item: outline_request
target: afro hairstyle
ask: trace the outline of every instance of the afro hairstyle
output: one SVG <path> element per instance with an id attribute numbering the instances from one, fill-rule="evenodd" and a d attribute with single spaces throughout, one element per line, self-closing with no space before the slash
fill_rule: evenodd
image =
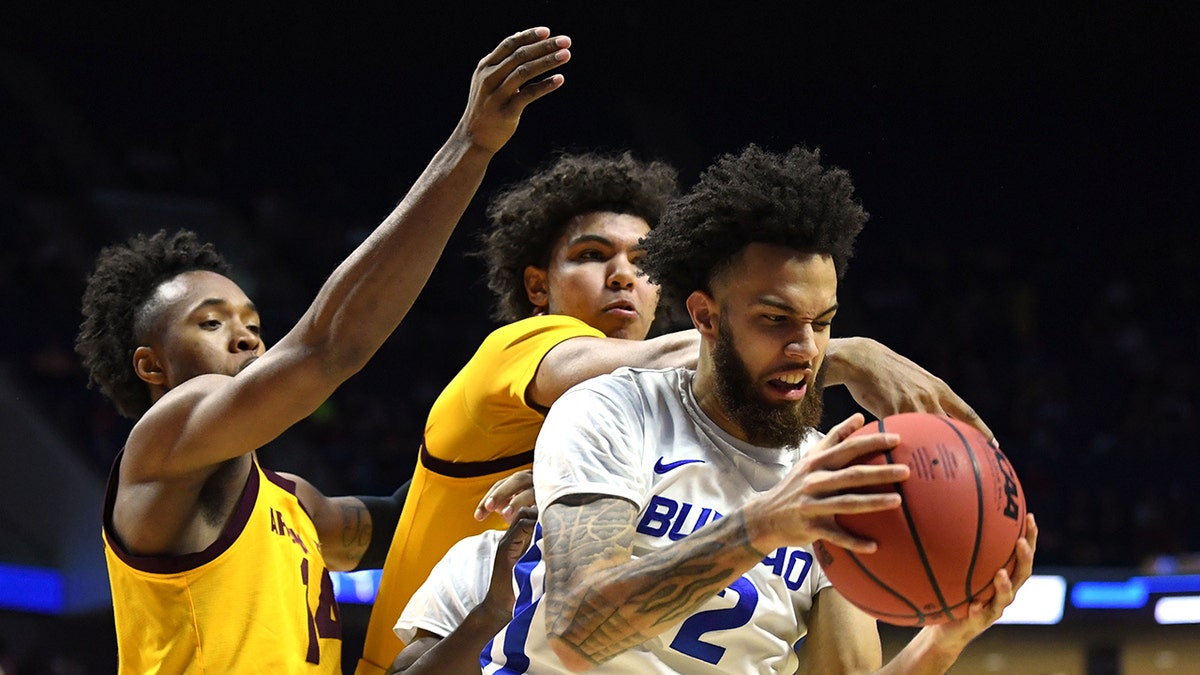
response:
<path id="1" fill-rule="evenodd" d="M 853 253 L 853 244 L 869 216 L 855 198 L 849 174 L 840 168 L 821 166 L 819 151 L 796 146 L 784 154 L 771 153 L 752 143 L 738 154 L 725 154 L 703 172 L 696 186 L 670 206 L 660 225 L 642 240 L 646 252 L 640 266 L 672 302 L 681 301 L 696 289 L 711 293 L 710 283 L 743 248 L 752 243 L 769 243 L 831 256 L 840 279 Z"/>
<path id="2" fill-rule="evenodd" d="M 678 176 L 674 168 L 660 161 L 639 161 L 628 152 L 617 154 L 585 153 L 576 154 L 560 153 L 549 163 L 526 179 L 502 189 L 490 201 L 486 214 L 492 228 L 481 236 L 481 248 L 471 255 L 484 258 L 487 266 L 486 282 L 498 301 L 491 316 L 498 321 L 511 322 L 531 316 L 535 308 L 528 298 L 524 283 L 524 272 L 527 266 L 547 267 L 553 246 L 573 217 L 589 213 L 610 212 L 641 217 L 652 228 L 657 226 L 669 202 L 679 195 Z"/>
<path id="3" fill-rule="evenodd" d="M 228 274 L 229 265 L 210 243 L 202 243 L 193 231 L 181 230 L 171 234 L 161 230 L 152 236 L 136 235 L 123 244 L 106 247 L 97 256 L 95 269 L 88 279 L 82 302 L 83 318 L 75 346 L 89 377 L 89 387 L 96 387 L 112 401 L 120 414 L 131 419 L 138 419 L 151 405 L 149 388 L 137 376 L 133 367 L 133 354 L 138 345 L 137 324 L 146 304 L 160 284 L 184 272 L 202 270 Z"/>

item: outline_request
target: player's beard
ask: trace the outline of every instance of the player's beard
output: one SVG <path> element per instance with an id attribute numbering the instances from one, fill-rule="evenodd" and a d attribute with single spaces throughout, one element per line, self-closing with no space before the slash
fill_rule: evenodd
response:
<path id="1" fill-rule="evenodd" d="M 750 374 L 745 362 L 738 353 L 729 326 L 722 317 L 720 329 L 712 355 L 715 377 L 715 395 L 729 417 L 746 435 L 749 442 L 760 447 L 793 447 L 799 445 L 805 434 L 819 424 L 823 413 L 823 391 L 824 373 L 823 364 L 809 384 L 804 397 L 798 401 L 775 403 L 766 398 Z"/>

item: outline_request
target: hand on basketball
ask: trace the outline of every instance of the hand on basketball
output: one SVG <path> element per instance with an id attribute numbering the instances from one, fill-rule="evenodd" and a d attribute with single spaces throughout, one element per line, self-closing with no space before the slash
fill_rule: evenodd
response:
<path id="1" fill-rule="evenodd" d="M 859 457 L 898 446 L 899 438 L 897 434 L 864 434 L 850 438 L 851 434 L 864 425 L 863 415 L 856 413 L 830 430 L 827 436 L 804 457 L 779 484 L 763 495 L 746 504 L 745 511 L 750 543 L 757 551 L 769 551 L 782 546 L 804 546 L 820 538 L 858 553 L 872 553 L 877 543 L 853 535 L 842 528 L 834 518 L 839 514 L 865 513 L 897 508 L 902 499 L 896 491 L 855 493 L 854 489 L 888 485 L 908 479 L 910 468 L 904 464 L 850 465 Z"/>
<path id="2" fill-rule="evenodd" d="M 490 152 L 496 152 L 509 140 L 515 131 L 521 115 L 527 105 L 561 86 L 564 80 L 562 75 L 556 74 L 540 80 L 535 79 L 569 60 L 571 40 L 565 36 L 550 37 L 550 29 L 539 27 L 522 31 L 508 37 L 478 63 L 472 79 L 468 105 L 456 132 L 464 135 L 474 145 Z"/>
<path id="3" fill-rule="evenodd" d="M 840 349 L 853 355 L 845 354 L 837 361 L 846 365 L 839 370 L 842 382 L 856 402 L 878 419 L 903 412 L 926 412 L 945 415 L 966 423 L 976 428 L 995 444 L 995 436 L 974 410 L 941 379 L 914 362 L 876 341 L 862 338 L 844 341 Z"/>
<path id="4" fill-rule="evenodd" d="M 963 619 L 929 627 L 924 630 L 933 631 L 935 640 L 948 648 L 960 650 L 1000 618 L 1005 608 L 1013 602 L 1017 592 L 1032 575 L 1032 568 L 1038 533 L 1038 529 L 1033 513 L 1026 513 L 1025 534 L 1016 544 L 1016 564 L 1012 577 L 1002 567 L 993 578 L 994 595 L 986 602 L 977 601 L 971 604 L 968 615 Z"/>
<path id="5" fill-rule="evenodd" d="M 482 521 L 491 513 L 497 513 L 511 524 L 516 513 L 524 507 L 534 507 L 534 517 L 536 518 L 536 503 L 531 469 L 524 469 L 496 482 L 476 507 L 474 515 L 477 521 Z"/>

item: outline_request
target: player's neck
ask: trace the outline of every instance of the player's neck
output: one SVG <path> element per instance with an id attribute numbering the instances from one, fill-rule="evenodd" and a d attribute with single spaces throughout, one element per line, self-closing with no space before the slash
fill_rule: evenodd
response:
<path id="1" fill-rule="evenodd" d="M 732 418 L 727 412 L 717 395 L 717 390 L 715 374 L 707 354 L 702 354 L 696 373 L 692 380 L 692 394 L 702 412 L 715 424 L 728 434 L 742 441 L 749 442 L 747 434 Z"/>

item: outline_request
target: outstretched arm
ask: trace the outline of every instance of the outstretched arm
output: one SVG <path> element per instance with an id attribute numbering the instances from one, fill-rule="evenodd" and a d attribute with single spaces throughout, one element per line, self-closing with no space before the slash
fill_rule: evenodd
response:
<path id="1" fill-rule="evenodd" d="M 994 441 L 994 435 L 974 410 L 941 379 L 877 341 L 860 337 L 832 338 L 827 349 L 825 372 L 827 386 L 844 385 L 858 404 L 877 418 L 897 413 L 915 411 L 943 414 L 970 424 Z M 529 397 L 537 404 L 548 408 L 568 389 L 580 382 L 623 366 L 655 368 L 696 366 L 700 339 L 697 331 L 689 329 L 642 341 L 607 338 L 581 337 L 565 341 L 550 351 L 540 365 L 529 390 Z"/>
<path id="2" fill-rule="evenodd" d="M 860 414 L 835 427 L 778 485 L 731 514 L 666 547 L 635 559 L 631 556 L 638 507 L 616 497 L 577 495 L 553 502 L 542 514 L 546 561 L 546 615 L 551 647 L 569 669 L 579 672 L 599 664 L 677 624 L 779 546 L 802 546 L 822 537 L 857 552 L 872 552 L 876 546 L 841 529 L 833 517 L 839 513 L 861 513 L 895 508 L 900 502 L 898 493 L 839 493 L 848 488 L 890 484 L 907 478 L 908 468 L 902 465 L 846 466 L 858 456 L 895 446 L 899 438 L 893 434 L 872 434 L 846 439 L 864 423 Z"/>
<path id="3" fill-rule="evenodd" d="M 617 338 L 593 337 L 577 337 L 566 340 L 549 351 L 540 364 L 527 392 L 528 397 L 537 404 L 547 409 L 564 393 L 573 386 L 587 379 L 611 372 L 623 366 L 653 368 L 662 368 L 679 366 L 694 368 L 699 354 L 700 338 L 696 330 L 683 330 L 642 341 Z"/>
<path id="4" fill-rule="evenodd" d="M 877 418 L 903 412 L 929 412 L 948 416 L 974 426 L 995 444 L 995 436 L 975 411 L 942 380 L 917 364 L 876 341 L 861 337 L 831 339 L 826 356 L 826 386 L 845 385 L 856 402 Z"/>
<path id="5" fill-rule="evenodd" d="M 473 77 L 467 108 L 451 135 L 405 197 L 364 242 L 331 274 L 307 312 L 282 340 L 235 377 L 217 374 L 197 377 L 168 392 L 138 424 L 130 438 L 123 469 L 131 482 L 190 477 L 260 447 L 315 409 L 334 389 L 366 363 L 406 314 L 428 278 L 453 229 L 480 184 L 491 157 L 512 137 L 525 106 L 562 85 L 561 75 L 537 79 L 569 58 L 569 38 L 550 38 L 548 29 L 536 28 L 512 35 L 479 62 Z"/>
<path id="6" fill-rule="evenodd" d="M 247 470 L 248 463 L 234 466 L 226 463 L 257 449 L 312 412 L 344 381 L 361 368 L 402 320 L 429 276 L 454 227 L 478 187 L 491 157 L 514 133 L 524 107 L 562 85 L 562 76 L 541 77 L 570 58 L 568 37 L 552 37 L 544 27 L 513 34 L 479 62 L 473 76 L 466 110 L 452 133 L 403 200 L 357 249 L 332 273 L 299 323 L 278 342 L 237 374 L 206 374 L 184 381 L 159 399 L 134 427 L 126 444 L 120 477 L 121 497 L 113 512 L 114 527 L 127 546 L 143 555 L 181 554 L 199 550 L 210 543 L 215 529 L 199 522 L 196 507 L 201 490 L 222 466 L 230 477 Z"/>

